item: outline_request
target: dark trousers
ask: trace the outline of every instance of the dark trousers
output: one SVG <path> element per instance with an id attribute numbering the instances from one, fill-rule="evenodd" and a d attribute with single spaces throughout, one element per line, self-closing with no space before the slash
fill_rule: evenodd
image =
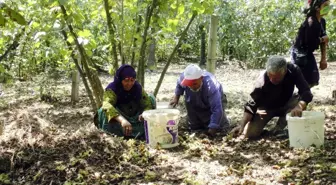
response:
<path id="1" fill-rule="evenodd" d="M 312 87 L 318 85 L 320 77 L 318 68 L 316 60 L 314 55 L 311 51 L 311 53 L 307 53 L 307 63 L 304 65 L 295 63 L 296 55 L 296 54 L 292 49 L 291 56 L 292 63 L 296 64 L 299 68 L 300 67 L 302 73 L 305 79 L 311 88 Z"/>
<path id="2" fill-rule="evenodd" d="M 250 138 L 258 137 L 262 133 L 264 128 L 271 119 L 275 117 L 279 117 L 278 121 L 277 122 L 277 126 L 283 128 L 287 125 L 286 114 L 290 112 L 297 104 L 299 100 L 299 96 L 297 95 L 293 95 L 291 99 L 288 101 L 286 105 L 280 108 L 273 110 L 265 110 L 266 111 L 267 115 L 263 115 L 256 113 L 252 119 L 245 127 L 245 137 Z M 264 109 L 261 108 L 260 110 L 264 110 Z"/>
<path id="3" fill-rule="evenodd" d="M 187 111 L 188 125 L 190 130 L 203 130 L 208 129 L 208 127 L 212 113 L 210 109 L 201 109 L 189 103 L 185 102 Z M 227 103 L 227 99 L 225 94 L 222 94 L 222 99 L 221 97 L 222 105 L 223 115 L 220 122 L 221 129 L 224 129 L 229 127 L 229 122 L 226 115 L 225 110 Z"/>

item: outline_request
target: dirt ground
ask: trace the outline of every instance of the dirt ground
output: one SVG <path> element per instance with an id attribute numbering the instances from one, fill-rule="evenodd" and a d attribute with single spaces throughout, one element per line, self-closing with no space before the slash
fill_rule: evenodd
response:
<path id="1" fill-rule="evenodd" d="M 148 148 L 144 142 L 132 140 L 125 141 L 97 130 L 92 123 L 93 114 L 90 110 L 89 101 L 82 85 L 80 92 L 80 101 L 74 105 L 70 102 L 71 84 L 70 79 L 57 80 L 57 86 L 48 87 L 53 98 L 42 102 L 39 97 L 39 82 L 17 82 L 11 85 L 0 85 L 0 122 L 4 124 L 3 133 L 0 137 L 0 184 L 141 184 L 290 184 L 336 184 L 336 109 L 335 102 L 332 98 L 332 90 L 336 90 L 336 63 L 329 63 L 328 69 L 321 72 L 320 85 L 313 88 L 314 100 L 309 106 L 310 110 L 322 111 L 326 114 L 325 125 L 325 148 L 294 149 L 289 147 L 289 142 L 288 138 L 263 135 L 259 140 L 249 141 L 219 136 L 214 139 L 208 138 L 201 134 L 189 134 L 183 128 L 186 113 L 182 104 L 178 107 L 182 112 L 179 132 L 180 146 L 172 149 L 156 149 Z M 216 76 L 223 85 L 229 101 L 227 113 L 232 125 L 237 124 L 243 113 L 243 107 L 253 86 L 254 81 L 262 70 L 244 70 L 234 65 L 227 63 L 219 66 L 216 72 Z M 182 64 L 175 64 L 169 68 L 157 98 L 158 101 L 169 101 L 173 94 L 177 78 L 186 65 Z M 147 72 L 145 89 L 149 92 L 153 92 L 160 73 L 156 72 Z M 105 87 L 113 78 L 105 75 L 100 77 Z"/>

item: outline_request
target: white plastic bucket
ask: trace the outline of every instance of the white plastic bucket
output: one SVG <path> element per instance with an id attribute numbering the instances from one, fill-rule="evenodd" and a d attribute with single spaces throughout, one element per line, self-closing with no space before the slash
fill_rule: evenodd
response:
<path id="1" fill-rule="evenodd" d="M 156 108 L 159 109 L 169 109 L 170 107 L 169 102 L 157 102 L 156 104 Z"/>
<path id="2" fill-rule="evenodd" d="M 162 148 L 169 148 L 173 147 L 178 146 L 178 126 L 180 111 L 176 109 L 156 109 L 152 110 L 144 111 L 142 115 L 145 121 L 144 123 L 145 125 L 146 142 L 152 147 L 156 147 L 158 145 Z"/>
<path id="3" fill-rule="evenodd" d="M 303 117 L 291 117 L 290 114 L 291 113 L 287 114 L 286 118 L 288 122 L 288 127 L 290 146 L 296 148 L 304 148 L 309 147 L 314 144 L 314 145 L 318 147 L 324 144 L 324 122 L 325 116 L 323 112 L 305 111 L 303 111 L 302 116 Z"/>

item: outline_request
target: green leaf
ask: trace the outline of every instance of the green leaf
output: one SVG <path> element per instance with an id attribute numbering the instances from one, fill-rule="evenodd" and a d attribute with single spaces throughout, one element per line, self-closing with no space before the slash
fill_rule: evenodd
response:
<path id="1" fill-rule="evenodd" d="M 174 4 L 170 4 L 172 5 L 170 6 L 172 9 L 176 9 L 176 3 L 172 3 Z"/>
<path id="2" fill-rule="evenodd" d="M 97 48 L 97 44 L 95 40 L 93 39 L 91 39 L 89 43 L 89 47 L 93 49 L 96 49 Z"/>
<path id="3" fill-rule="evenodd" d="M 88 30 L 82 30 L 84 31 L 79 31 L 78 34 L 80 37 L 90 37 L 91 36 L 91 32 Z"/>
<path id="4" fill-rule="evenodd" d="M 67 181 L 63 184 L 66 185 L 72 185 L 74 184 L 68 181 Z"/>
<path id="5" fill-rule="evenodd" d="M 35 22 L 34 21 L 31 25 L 32 28 L 34 29 L 39 27 L 41 25 L 39 23 Z"/>
<path id="6" fill-rule="evenodd" d="M 91 16 L 95 18 L 98 16 L 99 11 L 98 10 L 94 10 L 96 11 L 91 12 Z"/>
<path id="7" fill-rule="evenodd" d="M 325 7 L 321 9 L 320 14 L 322 15 L 326 15 L 331 11 L 332 7 L 330 6 L 325 6 Z"/>
<path id="8" fill-rule="evenodd" d="M 72 18 L 77 22 L 75 23 L 81 24 L 82 21 L 85 20 L 84 16 L 80 13 L 74 13 L 73 15 L 72 13 Z"/>
<path id="9" fill-rule="evenodd" d="M 16 22 L 21 25 L 26 25 L 27 23 L 23 16 L 17 12 L 12 9 L 8 7 L 5 10 L 5 11 L 10 18 L 12 20 Z"/>
<path id="10" fill-rule="evenodd" d="M 172 26 L 177 26 L 178 24 L 178 19 L 168 19 L 168 24 Z"/>
<path id="11" fill-rule="evenodd" d="M 164 27 L 162 30 L 166 32 L 172 32 L 173 31 L 171 27 Z"/>
<path id="12" fill-rule="evenodd" d="M 67 39 L 67 40 L 69 43 L 73 43 L 74 42 L 74 38 L 71 36 L 70 35 Z"/>
<path id="13" fill-rule="evenodd" d="M 156 179 L 157 178 L 157 174 L 155 172 L 147 170 L 145 174 L 145 180 L 148 181 L 152 181 Z"/>
<path id="14" fill-rule="evenodd" d="M 181 47 L 182 50 L 189 49 L 191 49 L 193 47 L 189 44 L 182 44 Z"/>
<path id="15" fill-rule="evenodd" d="M 192 5 L 192 8 L 195 9 L 200 9 L 202 6 L 200 2 L 199 1 L 195 1 Z"/>
<path id="16" fill-rule="evenodd" d="M 5 67 L 4 69 L 3 65 L 0 64 L 0 73 L 6 72 L 5 71 Z"/>
<path id="17" fill-rule="evenodd" d="M 334 16 L 336 16 L 336 9 L 333 9 L 332 14 Z"/>
<path id="18" fill-rule="evenodd" d="M 180 5 L 178 8 L 178 14 L 180 15 L 184 13 L 185 9 L 184 5 Z"/>
<path id="19" fill-rule="evenodd" d="M 204 13 L 205 9 L 199 1 L 195 1 L 192 6 L 192 9 L 196 11 L 201 14 Z"/>
<path id="20" fill-rule="evenodd" d="M 65 49 L 61 49 L 60 52 L 60 53 L 62 56 L 66 56 L 68 52 L 69 51 Z"/>
<path id="21" fill-rule="evenodd" d="M 202 4 L 205 10 L 204 13 L 207 14 L 212 14 L 214 11 L 214 7 L 211 5 L 210 4 L 208 1 L 203 1 L 203 4 Z"/>
<path id="22" fill-rule="evenodd" d="M 64 165 L 60 165 L 56 167 L 56 170 L 60 171 L 64 171 L 66 168 L 66 166 Z"/>
<path id="23" fill-rule="evenodd" d="M 66 4 L 68 0 L 58 0 L 60 5 L 64 5 L 62 6 L 66 5 Z"/>
<path id="24" fill-rule="evenodd" d="M 35 48 L 39 48 L 39 47 L 41 44 L 41 42 L 36 42 L 34 45 Z"/>
<path id="25" fill-rule="evenodd" d="M 6 20 L 0 12 L 0 26 L 5 26 L 6 22 Z"/>
<path id="26" fill-rule="evenodd" d="M 0 183 L 3 184 L 11 184 L 10 181 L 9 176 L 7 174 L 1 173 L 0 176 Z"/>
<path id="27" fill-rule="evenodd" d="M 188 18 L 190 19 L 193 15 L 193 13 L 191 12 L 188 13 Z"/>
<path id="28" fill-rule="evenodd" d="M 93 53 L 92 52 L 91 50 L 87 50 L 86 53 L 87 51 L 87 55 L 91 57 Z"/>

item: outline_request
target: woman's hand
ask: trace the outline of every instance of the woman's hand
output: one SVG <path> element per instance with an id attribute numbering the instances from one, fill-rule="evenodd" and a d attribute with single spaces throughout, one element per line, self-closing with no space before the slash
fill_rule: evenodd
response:
<path id="1" fill-rule="evenodd" d="M 127 120 L 122 116 L 120 115 L 115 118 L 118 122 L 119 122 L 123 129 L 125 137 L 126 136 L 130 136 L 132 133 L 132 126 L 128 120 Z"/>
<path id="2" fill-rule="evenodd" d="M 125 118 L 123 121 L 122 119 L 121 125 L 124 131 L 124 135 L 126 136 L 130 136 L 132 133 L 132 126 Z"/>
<path id="3" fill-rule="evenodd" d="M 142 115 L 141 113 L 138 118 L 138 121 L 143 122 L 144 120 L 143 116 Z"/>
<path id="4" fill-rule="evenodd" d="M 320 69 L 323 70 L 327 68 L 328 66 L 328 62 L 327 64 L 326 59 L 321 59 L 320 64 Z"/>

